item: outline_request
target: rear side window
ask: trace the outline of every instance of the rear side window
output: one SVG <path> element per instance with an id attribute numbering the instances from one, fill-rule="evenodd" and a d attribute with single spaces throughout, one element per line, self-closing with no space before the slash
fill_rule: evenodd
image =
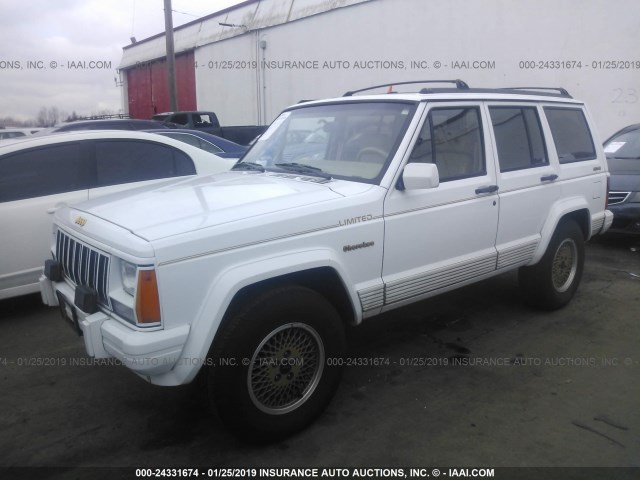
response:
<path id="1" fill-rule="evenodd" d="M 501 173 L 505 172 L 547 165 L 548 161 L 537 111 L 534 107 L 489 107 L 496 142 Z"/>
<path id="2" fill-rule="evenodd" d="M 130 140 L 108 140 L 96 142 L 96 164 L 97 186 L 104 186 L 196 174 L 195 167 L 192 160 L 183 152 L 168 146 L 149 142 Z"/>
<path id="3" fill-rule="evenodd" d="M 189 121 L 188 116 L 187 114 L 175 114 L 171 120 L 171 122 L 176 124 L 183 125 L 188 125 Z"/>
<path id="4" fill-rule="evenodd" d="M 27 136 L 22 132 L 0 132 L 0 139 L 7 139 L 20 137 Z"/>
<path id="5" fill-rule="evenodd" d="M 126 128 L 136 131 L 140 130 L 153 129 L 160 127 L 157 122 L 151 121 L 133 121 L 126 123 Z"/>
<path id="6" fill-rule="evenodd" d="M 194 135 L 186 133 L 172 132 L 167 133 L 162 133 L 162 135 L 178 140 L 201 149 L 207 151 L 211 153 L 219 153 L 223 150 L 210 143 L 205 141 Z"/>
<path id="7" fill-rule="evenodd" d="M 433 163 L 437 165 L 441 182 L 477 176 L 486 174 L 483 139 L 479 109 L 475 107 L 435 108 L 430 111 L 421 131 L 409 161 L 414 162 Z"/>
<path id="8" fill-rule="evenodd" d="M 0 159 L 0 202 L 6 202 L 50 195 L 86 189 L 88 188 L 87 169 L 87 163 L 82 154 L 82 148 L 81 144 L 54 145 L 6 155 Z"/>
<path id="9" fill-rule="evenodd" d="M 597 159 L 595 148 L 587 122 L 582 109 L 572 108 L 546 107 L 544 109 L 552 134 L 560 163 L 569 163 Z"/>

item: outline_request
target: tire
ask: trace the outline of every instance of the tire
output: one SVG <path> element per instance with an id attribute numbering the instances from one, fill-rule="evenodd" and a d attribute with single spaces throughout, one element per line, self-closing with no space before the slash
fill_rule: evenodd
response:
<path id="1" fill-rule="evenodd" d="M 341 376 L 340 362 L 330 360 L 342 358 L 346 349 L 345 331 L 340 316 L 325 298 L 313 290 L 299 286 L 286 286 L 269 291 L 254 298 L 228 321 L 212 348 L 208 379 L 208 389 L 210 401 L 227 427 L 246 440 L 261 442 L 278 440 L 304 428 L 322 413 L 335 393 Z"/>
<path id="2" fill-rule="evenodd" d="M 526 303 L 534 307 L 549 310 L 554 310 L 564 307 L 573 297 L 581 280 L 585 258 L 584 237 L 581 229 L 574 220 L 568 219 L 559 224 L 550 242 L 544 255 L 538 264 L 526 267 L 521 267 L 519 271 L 519 282 L 521 291 Z"/>

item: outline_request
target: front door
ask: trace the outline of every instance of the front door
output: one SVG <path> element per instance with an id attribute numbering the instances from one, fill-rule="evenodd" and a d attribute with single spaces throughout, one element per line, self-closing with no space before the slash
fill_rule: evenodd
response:
<path id="1" fill-rule="evenodd" d="M 496 266 L 496 251 L 495 246 L 499 207 L 495 169 L 490 152 L 490 137 L 483 124 L 487 125 L 486 114 L 480 102 L 433 103 L 426 112 L 422 128 L 407 162 L 434 163 L 438 168 L 440 183 L 434 188 L 419 190 L 391 189 L 385 201 L 385 234 L 383 276 L 385 287 L 385 305 L 387 309 L 458 286 L 464 283 L 494 273 Z"/>

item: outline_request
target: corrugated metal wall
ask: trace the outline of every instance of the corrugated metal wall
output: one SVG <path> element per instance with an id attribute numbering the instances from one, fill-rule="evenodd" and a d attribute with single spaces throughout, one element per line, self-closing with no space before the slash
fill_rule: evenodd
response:
<path id="1" fill-rule="evenodd" d="M 133 118 L 148 119 L 156 113 L 167 112 L 170 108 L 166 61 L 163 59 L 152 63 L 142 64 L 131 69 L 127 70 L 128 104 L 129 113 Z M 175 64 L 177 84 L 178 106 L 179 110 L 196 110 L 196 90 L 194 62 L 194 52 L 190 51 L 176 56 Z"/>
<path id="2" fill-rule="evenodd" d="M 237 6 L 174 29 L 176 53 L 191 52 L 199 68 L 184 73 L 190 91 L 184 94 L 185 82 L 179 79 L 181 109 L 189 108 L 195 83 L 197 108 L 216 111 L 223 125 L 269 123 L 287 106 L 304 99 L 317 99 L 340 95 L 348 90 L 388 82 L 461 78 L 474 87 L 561 86 L 588 104 L 602 133 L 607 136 L 640 117 L 637 46 L 640 40 L 639 16 L 619 13 L 637 11 L 638 0 L 618 0 L 612 9 L 610 0 L 522 0 L 518 2 L 449 0 L 249 0 Z M 163 58 L 166 48 L 164 32 L 153 37 L 125 47 L 119 68 L 121 72 L 139 68 L 141 64 Z M 154 102 L 143 90 L 158 89 L 157 82 L 135 78 L 126 91 L 130 112 L 137 117 L 148 117 L 153 111 Z M 166 98 L 155 98 L 155 108 L 159 111 L 167 109 Z"/>

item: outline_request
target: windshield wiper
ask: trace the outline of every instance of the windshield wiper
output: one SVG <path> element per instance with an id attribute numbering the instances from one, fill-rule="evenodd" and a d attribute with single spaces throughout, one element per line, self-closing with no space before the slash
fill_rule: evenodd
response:
<path id="1" fill-rule="evenodd" d="M 261 165 L 257 163 L 247 162 L 238 162 L 230 169 L 233 170 L 253 170 L 263 172 L 265 172 L 265 168 Z"/>
<path id="2" fill-rule="evenodd" d="M 322 178 L 329 179 L 333 178 L 330 175 L 322 171 L 322 169 L 308 165 L 292 162 L 287 163 L 276 163 L 275 166 L 279 167 L 285 170 L 294 171 L 292 172 L 314 175 Z"/>

